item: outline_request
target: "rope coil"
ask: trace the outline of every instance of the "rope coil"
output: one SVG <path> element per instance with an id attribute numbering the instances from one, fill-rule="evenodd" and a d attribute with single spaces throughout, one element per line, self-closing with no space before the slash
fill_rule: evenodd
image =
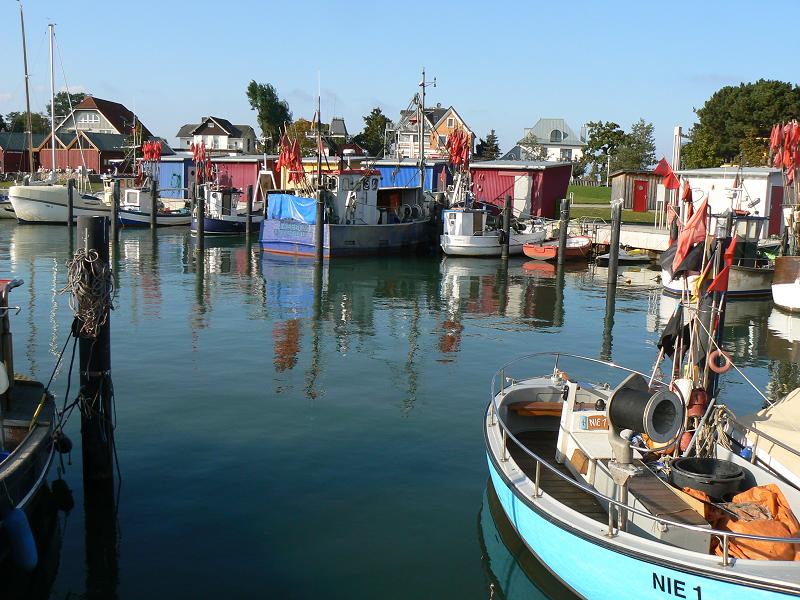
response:
<path id="1" fill-rule="evenodd" d="M 69 305 L 80 324 L 79 332 L 82 337 L 91 338 L 96 338 L 101 327 L 107 323 L 109 311 L 113 309 L 112 297 L 114 285 L 110 267 L 105 261 L 101 260 L 96 250 L 87 251 L 80 247 L 71 259 L 67 261 L 67 283 L 60 293 L 70 292 Z"/>

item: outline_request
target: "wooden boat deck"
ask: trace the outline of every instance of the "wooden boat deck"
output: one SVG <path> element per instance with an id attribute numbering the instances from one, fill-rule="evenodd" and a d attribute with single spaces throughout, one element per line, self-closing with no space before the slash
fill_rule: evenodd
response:
<path id="1" fill-rule="evenodd" d="M 540 486 L 543 491 L 566 506 L 601 523 L 608 523 L 608 513 L 594 496 L 564 480 L 545 468 L 540 469 Z M 559 471 L 572 479 L 572 475 L 565 466 L 556 462 L 555 455 L 558 435 L 557 431 L 533 431 L 515 434 L 516 438 L 535 454 L 545 460 Z M 536 461 L 510 440 L 508 446 L 510 455 L 531 480 L 535 479 Z"/>

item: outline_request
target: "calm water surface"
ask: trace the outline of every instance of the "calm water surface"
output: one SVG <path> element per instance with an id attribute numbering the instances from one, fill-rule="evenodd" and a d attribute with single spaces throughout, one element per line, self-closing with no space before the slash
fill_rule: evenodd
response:
<path id="1" fill-rule="evenodd" d="M 87 557 L 79 448 L 63 474 L 75 494 L 76 508 L 60 518 L 51 598 L 111 597 L 439 598 L 548 597 L 559 593 L 514 543 L 492 509 L 480 422 L 494 368 L 519 355 L 552 349 L 606 358 L 633 368 L 649 370 L 656 355 L 655 341 L 673 306 L 652 287 L 654 273 L 629 271 L 619 288 L 613 324 L 605 317 L 605 271 L 599 268 L 565 273 L 561 279 L 546 264 L 528 271 L 521 260 L 512 260 L 506 276 L 497 261 L 431 257 L 336 260 L 315 275 L 311 262 L 265 257 L 237 242 L 212 241 L 198 260 L 188 230 L 168 231 L 122 231 L 116 266 L 117 297 L 112 319 L 112 349 L 117 418 L 117 443 L 122 472 L 118 522 L 119 543 L 102 557 Z M 2 221 L 0 235 L 1 273 L 23 278 L 27 285 L 11 294 L 23 310 L 13 321 L 16 370 L 46 381 L 69 331 L 71 316 L 64 294 L 67 228 L 24 226 Z M 746 303 L 729 312 L 726 331 L 737 362 L 751 380 L 775 394 L 796 384 L 800 320 L 781 314 L 765 303 Z M 738 410 L 755 410 L 760 402 L 739 377 L 727 376 L 723 386 L 724 401 Z M 66 390 L 64 368 L 53 388 L 60 403 Z M 79 419 L 73 418 L 66 431 L 79 442 Z"/>

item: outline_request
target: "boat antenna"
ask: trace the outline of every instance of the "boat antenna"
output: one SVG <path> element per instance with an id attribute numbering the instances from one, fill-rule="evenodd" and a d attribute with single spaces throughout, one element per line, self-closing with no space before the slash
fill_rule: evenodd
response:
<path id="1" fill-rule="evenodd" d="M 421 89 L 419 108 L 420 113 L 418 122 L 419 134 L 419 172 L 420 196 L 421 200 L 424 190 L 425 162 L 424 150 L 425 144 L 424 135 L 425 101 L 426 87 L 431 86 L 436 87 L 436 78 L 431 82 L 426 82 L 425 75 L 425 70 L 423 66 L 421 80 L 419 85 Z"/>
<path id="2" fill-rule="evenodd" d="M 28 155 L 28 169 L 32 174 L 34 170 L 32 140 L 32 118 L 30 106 L 29 83 L 29 79 L 27 54 L 25 28 L 24 23 L 23 6 L 20 0 L 19 5 L 21 26 L 24 72 L 26 107 L 26 115 Z"/>

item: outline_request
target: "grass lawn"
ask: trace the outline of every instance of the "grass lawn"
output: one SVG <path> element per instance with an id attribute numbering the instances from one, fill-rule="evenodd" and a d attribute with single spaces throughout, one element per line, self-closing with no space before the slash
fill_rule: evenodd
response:
<path id="1" fill-rule="evenodd" d="M 13 181 L 0 181 L 0 188 L 8 188 L 15 184 L 14 183 Z"/>
<path id="2" fill-rule="evenodd" d="M 600 218 L 609 223 L 611 219 L 611 211 L 610 206 L 606 207 L 573 207 L 571 211 L 571 219 L 578 219 L 581 217 L 596 218 Z M 654 212 L 650 211 L 646 212 L 635 212 L 631 210 L 623 210 L 623 223 L 634 223 L 653 224 L 655 217 Z"/>
<path id="3" fill-rule="evenodd" d="M 600 186 L 595 187 L 585 186 L 580 186 L 568 185 L 568 193 L 572 192 L 574 195 L 574 204 L 590 204 L 609 205 L 611 197 L 611 188 Z"/>

